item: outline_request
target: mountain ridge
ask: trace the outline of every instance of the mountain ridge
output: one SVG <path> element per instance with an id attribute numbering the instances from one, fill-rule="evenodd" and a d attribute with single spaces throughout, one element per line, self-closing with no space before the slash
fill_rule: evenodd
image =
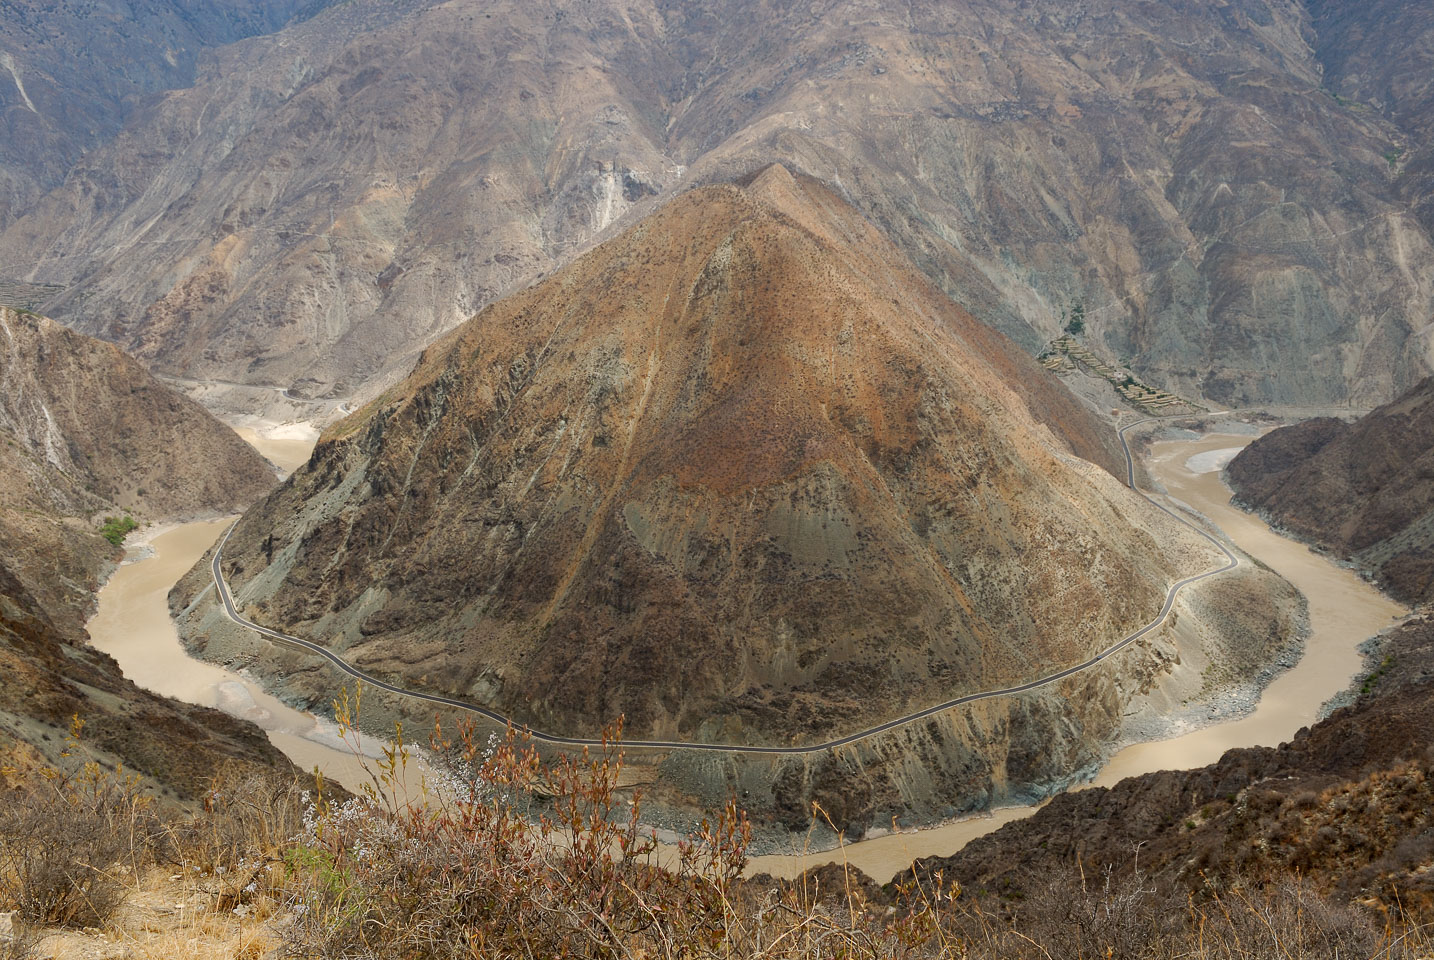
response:
<path id="1" fill-rule="evenodd" d="M 0 238 L 0 254 L 31 278 L 69 286 L 48 305 L 175 375 L 297 384 L 302 392 L 346 394 L 368 378 L 405 367 L 421 345 L 691 186 L 731 180 L 775 160 L 841 187 L 951 297 L 1034 353 L 1061 329 L 1064 314 L 1081 304 L 1090 338 L 1153 384 L 1219 403 L 1374 404 L 1391 398 L 1430 370 L 1425 321 L 1434 313 L 1434 289 L 1425 278 L 1434 250 L 1384 156 L 1403 136 L 1393 120 L 1324 90 L 1325 63 L 1311 46 L 1328 21 L 1287 0 L 1254 0 L 1217 7 L 1178 0 L 1136 6 L 1103 0 L 1079 8 L 989 0 L 961 7 L 915 2 L 903 14 L 832 0 L 805 11 L 752 0 L 683 4 L 610 0 L 584 7 L 414 3 L 345 3 L 280 33 L 220 49 L 213 76 L 165 98 Z"/>

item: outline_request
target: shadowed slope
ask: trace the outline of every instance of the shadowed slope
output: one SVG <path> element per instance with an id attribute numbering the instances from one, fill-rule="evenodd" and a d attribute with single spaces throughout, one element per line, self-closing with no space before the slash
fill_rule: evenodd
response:
<path id="1" fill-rule="evenodd" d="M 1434 598 L 1434 378 L 1352 424 L 1324 417 L 1277 430 L 1251 444 L 1228 467 L 1228 477 L 1241 502 L 1265 513 L 1274 522 L 1373 573 L 1383 587 L 1405 603 L 1424 603 Z"/>

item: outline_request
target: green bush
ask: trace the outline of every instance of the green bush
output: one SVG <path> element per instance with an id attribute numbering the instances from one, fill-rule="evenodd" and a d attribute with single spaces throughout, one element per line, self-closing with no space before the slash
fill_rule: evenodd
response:
<path id="1" fill-rule="evenodd" d="M 139 526 L 132 516 L 126 514 L 122 517 L 107 516 L 104 520 L 100 529 L 101 534 L 116 547 L 122 545 L 127 535 Z"/>

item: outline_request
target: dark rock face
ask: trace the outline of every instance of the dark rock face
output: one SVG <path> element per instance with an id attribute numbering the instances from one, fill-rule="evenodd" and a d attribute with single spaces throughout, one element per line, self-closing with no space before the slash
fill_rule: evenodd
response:
<path id="1" fill-rule="evenodd" d="M 1398 16 L 1399 0 L 1372 3 L 1390 16 L 1358 15 L 1355 4 L 1170 0 L 915 2 L 890 11 L 847 0 L 798 7 L 758 0 L 561 4 L 355 0 L 279 32 L 223 48 L 193 87 L 147 106 L 109 146 L 76 164 L 64 184 L 0 237 L 0 260 L 25 277 L 69 286 L 49 308 L 170 371 L 260 383 L 312 378 L 318 390 L 343 390 L 384 368 L 408 365 L 422 344 L 694 183 L 727 181 L 775 160 L 835 184 L 950 296 L 1031 351 L 1059 330 L 1061 312 L 1082 303 L 1089 333 L 1157 385 L 1231 404 L 1262 401 L 1384 403 L 1430 371 L 1420 337 L 1434 310 L 1434 248 L 1386 159 L 1401 129 L 1364 103 L 1336 101 L 1322 85 L 1338 51 L 1406 44 L 1391 32 L 1422 24 L 1423 11 Z M 1350 96 L 1379 95 L 1350 59 Z"/>
<path id="2" fill-rule="evenodd" d="M 1427 867 L 1434 854 L 1434 800 L 1430 788 L 1434 766 L 1427 748 L 1434 739 L 1434 619 L 1426 617 L 1404 625 L 1381 640 L 1372 657 L 1377 673 L 1362 685 L 1359 698 L 1278 748 L 1231 749 L 1218 763 L 1193 771 L 1155 773 L 1129 779 L 1111 788 L 1095 788 L 1055 797 L 1042 811 L 974 841 L 953 857 L 917 861 L 918 872 L 940 870 L 970 890 L 988 889 L 1018 896 L 1027 878 L 1061 872 L 1081 862 L 1089 876 L 1100 876 L 1107 864 L 1126 874 L 1133 868 L 1134 850 L 1146 876 L 1175 878 L 1198 886 L 1207 879 L 1218 885 L 1237 874 L 1248 879 L 1281 879 L 1296 871 L 1322 889 L 1350 898 L 1371 895 L 1411 905 L 1427 904 L 1434 893 Z"/>
<path id="3" fill-rule="evenodd" d="M 1365 568 L 1393 595 L 1411 604 L 1434 600 L 1434 380 L 1426 380 L 1409 393 L 1350 425 L 1337 420 L 1319 419 L 1277 430 L 1249 445 L 1228 467 L 1228 478 L 1240 501 L 1299 536 Z"/>

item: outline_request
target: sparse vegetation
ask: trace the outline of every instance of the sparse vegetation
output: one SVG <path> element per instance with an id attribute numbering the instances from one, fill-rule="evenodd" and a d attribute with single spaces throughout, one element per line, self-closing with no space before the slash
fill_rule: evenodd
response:
<path id="1" fill-rule="evenodd" d="M 413 795 L 402 788 L 411 759 L 401 739 L 376 765 L 371 788 L 358 797 L 333 798 L 321 783 L 309 794 L 290 782 L 225 776 L 216 781 L 200 811 L 165 822 L 133 792 L 125 778 L 85 764 L 74 776 L 47 770 L 16 795 L 40 799 L 5 806 L 0 905 L 40 922 L 99 923 L 96 895 L 112 909 L 152 862 L 204 910 L 173 916 L 165 944 L 186 944 L 185 956 L 207 956 L 194 947 L 205 935 L 219 940 L 226 955 L 320 958 L 452 957 L 731 958 L 782 960 L 959 958 L 970 960 L 1325 958 L 1412 960 L 1434 947 L 1427 928 L 1394 903 L 1382 912 L 1333 900 L 1298 875 L 1263 883 L 1229 871 L 1183 883 L 1152 877 L 1126 863 L 1095 872 L 1079 865 L 999 879 L 989 891 L 966 891 L 937 874 L 908 873 L 884 889 L 843 867 L 824 867 L 793 882 L 742 878 L 749 829 L 732 802 L 676 848 L 662 847 L 640 822 L 641 798 L 617 789 L 623 761 L 617 732 L 597 750 L 546 760 L 516 733 L 481 741 L 466 726 L 449 742 L 434 736 L 446 769 Z M 55 847 L 49 885 L 13 882 L 36 872 L 16 869 L 15 850 Z M 24 924 L 0 948 L 0 958 L 21 957 L 42 931 Z M 26 908 L 26 897 L 44 886 L 60 910 Z M 1339 801 L 1333 793 L 1306 804 L 1314 811 Z M 17 830 L 21 809 L 35 832 Z M 94 878 L 104 876 L 112 887 L 100 895 Z M 66 834 L 88 838 L 81 851 Z"/>
<path id="2" fill-rule="evenodd" d="M 1372 692 L 1386 672 L 1394 665 L 1394 658 L 1390 656 L 1385 656 L 1378 667 L 1371 672 L 1362 682 L 1360 691 L 1363 696 Z"/>
<path id="3" fill-rule="evenodd" d="M 131 515 L 126 514 L 121 517 L 109 516 L 105 517 L 100 529 L 101 534 L 112 544 L 117 547 L 122 545 L 129 533 L 138 528 L 139 524 Z"/>

